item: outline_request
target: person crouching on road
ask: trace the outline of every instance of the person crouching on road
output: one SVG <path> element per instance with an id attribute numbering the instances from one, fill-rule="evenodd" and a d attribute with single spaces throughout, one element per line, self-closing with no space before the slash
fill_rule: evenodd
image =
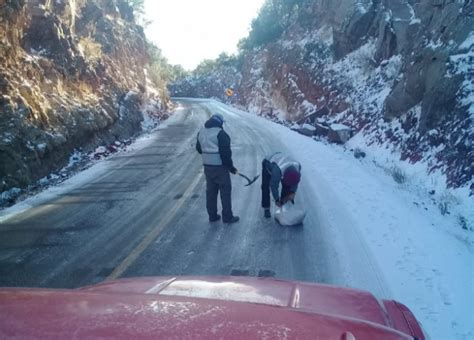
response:
<path id="1" fill-rule="evenodd" d="M 217 211 L 217 196 L 220 191 L 222 207 L 222 219 L 224 223 L 234 223 L 239 221 L 239 217 L 232 214 L 231 193 L 232 186 L 231 184 L 230 173 L 237 174 L 237 170 L 233 165 L 231 147 L 231 140 L 229 136 L 223 129 L 224 117 L 220 114 L 214 114 L 205 124 L 198 134 L 197 138 L 196 149 L 202 156 L 207 185 L 206 194 L 206 204 L 210 222 L 218 221 L 221 217 Z"/>
<path id="2" fill-rule="evenodd" d="M 271 217 L 270 208 L 270 190 L 275 202 L 276 206 L 280 207 L 288 201 L 293 201 L 301 178 L 301 166 L 299 162 L 295 161 L 288 156 L 280 152 L 277 152 L 265 158 L 262 163 L 262 206 L 264 209 L 264 215 L 267 219 Z M 279 188 L 280 182 L 282 185 L 281 193 L 280 195 Z"/>

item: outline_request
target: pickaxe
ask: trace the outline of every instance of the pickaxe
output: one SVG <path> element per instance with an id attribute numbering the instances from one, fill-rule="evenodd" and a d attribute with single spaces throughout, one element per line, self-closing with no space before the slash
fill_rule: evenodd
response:
<path id="1" fill-rule="evenodd" d="M 238 175 L 246 179 L 249 182 L 244 186 L 249 186 L 255 182 L 259 177 L 259 175 L 255 176 L 252 180 L 248 177 L 243 174 L 242 175 L 239 171 Z"/>

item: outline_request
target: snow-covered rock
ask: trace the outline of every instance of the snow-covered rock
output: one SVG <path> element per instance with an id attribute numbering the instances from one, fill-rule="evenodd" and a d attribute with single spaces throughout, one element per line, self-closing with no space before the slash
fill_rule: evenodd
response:
<path id="1" fill-rule="evenodd" d="M 309 136 L 311 137 L 315 135 L 316 129 L 315 127 L 309 124 L 306 123 L 300 126 L 298 124 L 296 127 L 292 127 L 292 129 L 304 135 Z"/>
<path id="2" fill-rule="evenodd" d="M 328 138 L 331 142 L 343 144 L 347 142 L 352 136 L 352 129 L 349 127 L 345 125 L 341 124 L 331 124 L 329 128 L 328 137 Z"/>

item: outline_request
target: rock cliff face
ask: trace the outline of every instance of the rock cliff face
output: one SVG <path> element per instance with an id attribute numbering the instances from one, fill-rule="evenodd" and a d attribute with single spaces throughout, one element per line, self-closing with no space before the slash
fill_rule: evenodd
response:
<path id="1" fill-rule="evenodd" d="M 98 1 L 72 0 L 59 1 L 43 0 L 0 0 L 0 192 L 13 187 L 23 187 L 65 165 L 74 149 L 79 148 L 87 149 L 132 136 L 140 130 L 140 123 L 143 119 L 141 107 L 149 95 L 147 88 L 146 69 L 148 62 L 147 46 L 142 29 L 135 24 L 133 11 L 125 0 Z M 164 95 L 157 99 L 164 109 L 167 100 Z"/>
<path id="2" fill-rule="evenodd" d="M 235 88 L 236 97 L 232 101 L 258 114 L 271 114 L 287 120 L 313 123 L 316 119 L 348 125 L 363 138 L 366 144 L 377 144 L 400 154 L 401 159 L 413 162 L 425 162 L 429 171 L 440 171 L 446 175 L 448 187 L 470 186 L 473 193 L 474 152 L 474 0 L 308 0 L 298 1 L 299 5 L 288 17 L 290 23 L 277 40 L 254 48 L 241 51 L 242 66 L 239 70 L 239 83 Z M 199 93 L 203 96 L 224 98 L 223 88 L 215 92 Z M 172 91 L 190 83 L 185 79 L 173 85 Z M 199 81 L 192 80 L 202 85 L 207 80 L 202 75 Z M 211 75 L 215 84 L 217 72 Z"/>

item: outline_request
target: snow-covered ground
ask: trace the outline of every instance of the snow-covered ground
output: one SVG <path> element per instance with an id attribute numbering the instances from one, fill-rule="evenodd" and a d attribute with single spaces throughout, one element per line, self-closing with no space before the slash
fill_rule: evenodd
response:
<path id="1" fill-rule="evenodd" d="M 353 260 L 363 253 L 372 257 L 376 264 L 376 270 L 380 270 L 380 281 L 389 286 L 385 292 L 393 295 L 389 296 L 407 305 L 421 322 L 432 339 L 474 339 L 474 231 L 462 229 L 456 214 L 442 215 L 439 207 L 426 191 L 420 190 L 419 178 L 412 188 L 410 177 L 402 185 L 396 182 L 392 174 L 379 166 L 370 155 L 362 160 L 356 159 L 352 152 L 340 146 L 327 144 L 299 134 L 283 126 L 255 117 L 262 124 L 272 124 L 271 129 L 279 135 L 295 158 L 301 162 L 303 171 L 303 185 L 309 185 L 320 206 L 307 206 L 307 209 L 317 209 L 321 222 L 330 229 L 331 241 L 342 264 L 367 263 Z M 356 275 L 368 269 L 347 266 L 342 273 L 345 281 L 336 283 L 368 290 L 372 289 Z M 474 212 L 474 198 L 466 197 L 460 207 L 466 215 Z M 347 238 L 354 239 L 354 243 L 366 245 L 365 249 L 347 248 Z M 243 111 L 216 104 L 224 110 L 244 115 Z M 410 170 L 408 163 L 404 168 L 409 177 Z M 427 185 L 432 180 L 424 174 Z"/>

